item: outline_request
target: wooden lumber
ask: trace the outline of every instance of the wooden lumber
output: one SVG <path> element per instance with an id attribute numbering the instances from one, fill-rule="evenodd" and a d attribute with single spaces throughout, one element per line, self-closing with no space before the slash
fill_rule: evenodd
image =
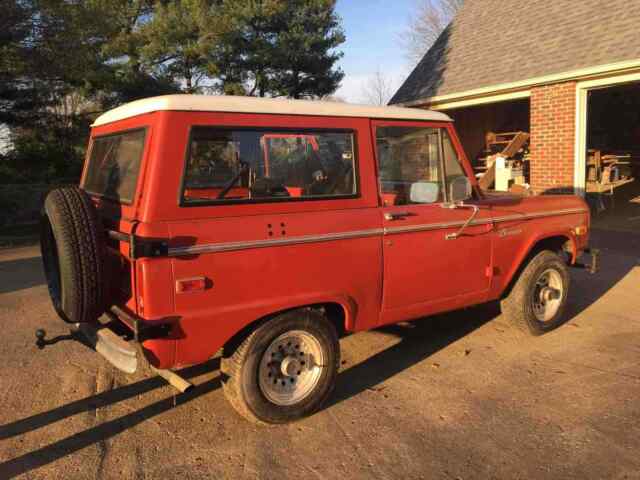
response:
<path id="1" fill-rule="evenodd" d="M 506 158 L 510 158 L 514 156 L 526 143 L 529 139 L 529 134 L 525 132 L 518 132 L 511 141 L 500 154 Z"/>

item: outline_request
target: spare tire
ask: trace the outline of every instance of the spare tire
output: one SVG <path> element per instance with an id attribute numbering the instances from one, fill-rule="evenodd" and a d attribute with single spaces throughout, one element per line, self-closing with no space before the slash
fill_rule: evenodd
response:
<path id="1" fill-rule="evenodd" d="M 76 187 L 66 187 L 53 190 L 46 196 L 41 223 L 41 248 L 45 274 L 49 291 L 55 310 L 62 319 L 69 323 L 79 323 L 94 322 L 103 312 L 103 282 L 104 236 L 95 207 L 85 192 Z"/>

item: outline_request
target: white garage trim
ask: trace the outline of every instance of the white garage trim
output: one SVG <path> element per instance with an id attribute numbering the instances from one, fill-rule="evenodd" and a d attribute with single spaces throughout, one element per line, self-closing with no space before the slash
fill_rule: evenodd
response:
<path id="1" fill-rule="evenodd" d="M 489 104 L 520 99 L 530 98 L 531 94 L 531 90 L 522 90 L 524 91 L 513 92 L 471 99 L 456 101 L 441 103 L 435 103 L 430 105 L 431 110 L 445 110 L 473 106 Z"/>

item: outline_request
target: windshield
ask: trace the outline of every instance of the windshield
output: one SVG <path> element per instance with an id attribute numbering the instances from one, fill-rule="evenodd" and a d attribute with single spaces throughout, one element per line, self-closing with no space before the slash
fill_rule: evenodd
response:
<path id="1" fill-rule="evenodd" d="M 90 148 L 91 152 L 84 181 L 82 186 L 88 193 L 108 198 L 119 202 L 128 204 L 132 203 L 135 193 L 145 139 L 145 130 L 137 130 L 94 138 Z"/>

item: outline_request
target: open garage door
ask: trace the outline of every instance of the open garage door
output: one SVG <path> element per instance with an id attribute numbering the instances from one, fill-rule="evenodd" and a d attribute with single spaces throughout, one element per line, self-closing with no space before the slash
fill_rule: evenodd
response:
<path id="1" fill-rule="evenodd" d="M 528 191 L 529 179 L 529 167 L 530 100 L 527 98 L 483 105 L 446 110 L 446 113 L 454 119 L 456 128 L 467 156 L 470 160 L 483 190 L 492 191 L 515 191 L 522 193 Z"/>
<path id="2" fill-rule="evenodd" d="M 640 82 L 589 90 L 587 99 L 585 193 L 594 213 L 594 224 L 595 228 L 623 231 L 640 231 Z"/>

